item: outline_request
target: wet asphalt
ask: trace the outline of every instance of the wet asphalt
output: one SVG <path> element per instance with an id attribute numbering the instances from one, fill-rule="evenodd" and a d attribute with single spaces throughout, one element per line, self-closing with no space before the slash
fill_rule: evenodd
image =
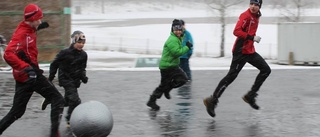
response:
<path id="1" fill-rule="evenodd" d="M 160 79 L 160 75 L 159 71 L 88 71 L 89 80 L 88 84 L 83 84 L 78 91 L 83 102 L 91 100 L 99 101 L 108 106 L 112 113 L 114 122 L 113 128 L 109 137 L 225 137 L 320 137 L 320 111 L 319 107 L 320 101 L 320 69 L 293 69 L 289 70 L 281 69 L 279 70 L 273 70 L 270 76 L 266 81 L 258 93 L 257 103 L 261 106 L 261 110 L 254 110 L 240 98 L 250 89 L 258 72 L 257 70 L 243 70 L 238 77 L 226 90 L 220 99 L 216 111 L 217 117 L 213 118 L 208 115 L 203 104 L 202 99 L 212 94 L 213 90 L 220 80 L 227 72 L 227 70 L 201 70 L 193 71 L 193 80 L 191 84 L 171 91 L 172 100 L 168 100 L 163 97 L 156 102 L 162 107 L 159 111 L 152 111 L 145 105 L 151 93 L 159 83 Z M 10 126 L 1 137 L 47 137 L 49 132 L 50 122 L 49 123 L 50 111 L 50 106 L 44 111 L 40 110 L 40 104 L 43 98 L 39 95 L 35 93 L 30 100 L 27 110 L 23 117 Z M 14 93 L 14 82 L 11 73 L 0 73 L 0 114 L 0 119 L 8 112 L 11 107 Z M 72 137 L 71 133 L 66 127 L 65 121 L 63 118 L 60 128 L 62 137 Z M 61 93 L 64 94 L 62 89 L 58 87 Z"/>

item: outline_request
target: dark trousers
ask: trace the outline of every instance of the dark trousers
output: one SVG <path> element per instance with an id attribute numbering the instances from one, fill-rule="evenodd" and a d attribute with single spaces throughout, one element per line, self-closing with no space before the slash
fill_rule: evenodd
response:
<path id="1" fill-rule="evenodd" d="M 80 104 L 81 104 L 81 100 L 79 96 L 78 91 L 76 86 L 70 82 L 70 83 L 63 86 L 63 87 L 65 90 L 65 95 L 64 97 L 66 105 L 69 106 L 66 117 L 65 117 L 67 121 L 70 121 L 71 115 L 74 109 Z"/>
<path id="2" fill-rule="evenodd" d="M 2 120 L 0 122 L 0 135 L 4 131 L 16 120 L 22 117 L 26 110 L 27 104 L 29 101 L 34 91 L 38 93 L 46 99 L 51 100 L 51 130 L 51 134 L 55 134 L 58 132 L 60 123 L 61 116 L 63 112 L 64 101 L 62 96 L 52 83 L 50 83 L 43 75 L 39 75 L 36 80 L 31 83 L 32 82 L 19 83 L 21 82 L 16 82 L 15 93 L 13 101 L 13 105 L 11 109 L 6 116 L 4 116 Z"/>
<path id="3" fill-rule="evenodd" d="M 189 64 L 189 58 L 180 58 L 180 67 L 186 74 L 188 78 L 188 80 L 192 80 L 191 72 Z"/>
<path id="4" fill-rule="evenodd" d="M 181 68 L 177 67 L 176 68 L 164 69 L 160 69 L 161 77 L 161 81 L 158 87 L 153 91 L 152 95 L 158 98 L 158 99 L 161 98 L 161 97 L 163 93 L 167 93 L 171 91 L 174 88 L 180 87 L 180 86 L 184 85 L 187 81 L 188 80 L 186 75 L 184 71 Z"/>
<path id="5" fill-rule="evenodd" d="M 269 66 L 265 61 L 258 53 L 253 53 L 255 54 L 245 54 L 233 55 L 232 62 L 228 73 L 220 82 L 213 93 L 214 97 L 218 98 L 222 95 L 224 91 L 227 87 L 230 84 L 235 80 L 239 73 L 247 62 L 253 66 L 260 70 L 260 72 L 257 76 L 253 85 L 249 93 L 252 94 L 256 93 L 260 88 L 263 83 L 269 75 L 271 72 L 271 70 Z"/>

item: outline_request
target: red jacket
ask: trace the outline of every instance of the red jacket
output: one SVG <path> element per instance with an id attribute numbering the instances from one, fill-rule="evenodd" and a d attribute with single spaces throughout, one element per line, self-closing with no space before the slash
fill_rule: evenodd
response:
<path id="1" fill-rule="evenodd" d="M 259 18 L 257 14 L 252 14 L 250 11 L 250 9 L 248 9 L 240 15 L 239 19 L 234 29 L 233 33 L 237 38 L 232 49 L 233 53 L 235 53 L 250 54 L 255 53 L 254 42 L 252 39 L 249 39 L 248 35 L 253 36 L 255 37 L 259 22 Z"/>
<path id="2" fill-rule="evenodd" d="M 24 82 L 28 79 L 28 75 L 25 71 L 25 68 L 30 67 L 31 65 L 19 58 L 17 54 L 19 51 L 23 51 L 30 60 L 34 65 L 39 68 L 37 58 L 38 54 L 38 50 L 36 44 L 37 39 L 36 38 L 36 29 L 32 27 L 24 22 L 20 22 L 12 36 L 11 40 L 5 50 L 4 54 L 4 58 L 8 64 L 12 67 L 14 79 L 19 82 Z"/>

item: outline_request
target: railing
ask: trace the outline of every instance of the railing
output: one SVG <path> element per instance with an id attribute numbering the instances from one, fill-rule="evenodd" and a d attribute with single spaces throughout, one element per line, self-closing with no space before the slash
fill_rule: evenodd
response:
<path id="1" fill-rule="evenodd" d="M 94 50 L 111 51 L 115 51 L 136 54 L 148 54 L 159 55 L 162 53 L 162 49 L 165 41 L 155 40 L 150 39 L 132 38 L 128 38 L 120 37 L 116 38 L 104 37 L 98 37 L 89 37 L 86 42 L 85 49 Z M 198 42 L 194 43 L 194 52 L 193 56 L 202 57 L 220 57 L 220 43 L 211 42 L 207 41 L 202 42 Z M 265 44 L 257 44 L 255 47 L 257 52 L 265 58 L 270 59 L 277 59 L 277 44 L 267 43 Z M 226 43 L 225 49 L 224 49 L 226 57 L 232 57 L 232 49 L 233 43 Z"/>

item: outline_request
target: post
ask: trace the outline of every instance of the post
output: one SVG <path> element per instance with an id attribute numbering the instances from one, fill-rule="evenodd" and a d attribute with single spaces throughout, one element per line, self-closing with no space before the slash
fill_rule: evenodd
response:
<path id="1" fill-rule="evenodd" d="M 294 53 L 293 52 L 289 52 L 289 57 L 288 61 L 289 65 L 294 65 Z"/>

